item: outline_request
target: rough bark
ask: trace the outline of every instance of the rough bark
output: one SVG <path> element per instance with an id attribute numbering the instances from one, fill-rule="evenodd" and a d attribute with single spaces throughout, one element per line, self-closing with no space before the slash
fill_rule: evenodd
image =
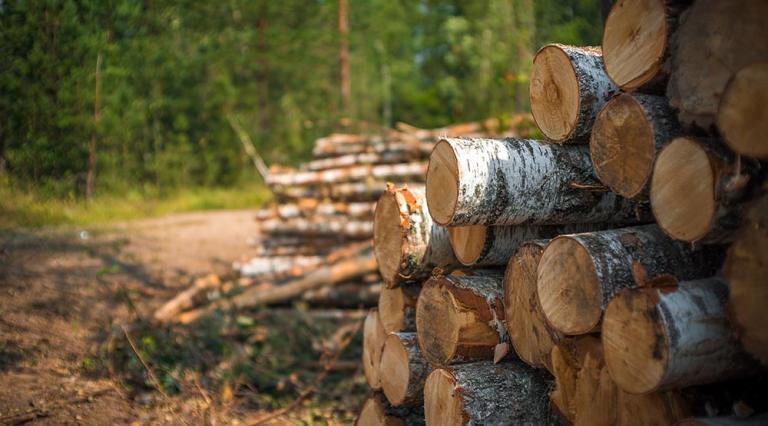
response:
<path id="1" fill-rule="evenodd" d="M 760 182 L 759 173 L 760 165 L 750 159 L 735 157 L 712 140 L 698 140 L 683 137 L 675 139 L 660 152 L 654 171 L 654 176 L 651 187 L 651 206 L 661 228 L 672 238 L 689 242 L 722 243 L 731 241 L 740 223 L 746 202 L 752 197 Z"/>
<path id="2" fill-rule="evenodd" d="M 538 300 L 536 284 L 538 263 L 548 240 L 534 240 L 523 244 L 509 261 L 504 278 L 504 300 L 506 316 L 506 327 L 515 352 L 521 360 L 534 367 L 538 368 L 545 367 L 552 372 L 551 355 L 552 348 L 562 339 L 562 335 L 550 327 L 547 323 Z"/>
<path id="3" fill-rule="evenodd" d="M 626 198 L 647 200 L 653 167 L 658 151 L 675 137 L 680 134 L 681 130 L 674 113 L 670 108 L 665 98 L 655 96 L 636 94 L 622 94 L 608 101 L 597 116 L 590 140 L 590 154 L 595 173 L 600 180 L 613 191 Z"/>
<path id="4" fill-rule="evenodd" d="M 383 347 L 380 366 L 380 376 L 383 391 L 389 402 L 394 406 L 410 406 L 423 405 L 423 394 L 424 382 L 432 369 L 430 365 L 422 355 L 418 346 L 416 332 L 396 333 L 389 334 Z"/>
<path id="5" fill-rule="evenodd" d="M 685 280 L 709 277 L 714 274 L 724 258 L 722 246 L 695 247 L 670 239 L 655 225 L 619 229 L 561 236 L 552 240 L 544 251 L 538 267 L 537 290 L 543 312 L 549 324 L 564 334 L 584 334 L 597 329 L 605 306 L 621 289 L 639 287 L 668 282 L 675 279 Z"/>
<path id="6" fill-rule="evenodd" d="M 429 377 L 425 386 L 425 414 L 428 425 L 555 425 L 560 424 L 550 408 L 547 394 L 550 383 L 541 373 L 518 361 L 514 361 L 497 364 L 486 361 L 474 363 L 456 365 L 436 369 Z"/>
<path id="7" fill-rule="evenodd" d="M 680 122 L 686 125 L 709 129 L 714 122 L 719 103 L 725 87 L 733 73 L 750 64 L 768 61 L 768 43 L 755 42 L 768 39 L 768 29 L 764 19 L 768 14 L 768 3 L 763 0 L 747 0 L 735 2 L 712 0 L 695 1 L 684 16 L 675 37 L 671 68 L 671 76 L 667 89 L 667 95 L 672 106 L 677 110 Z"/>
<path id="8" fill-rule="evenodd" d="M 435 364 L 440 365 L 484 359 L 493 359 L 496 346 L 507 341 L 506 331 L 503 324 L 504 316 L 502 281 L 501 276 L 435 276 L 425 283 L 419 297 L 416 314 L 416 326 L 420 348 L 426 359 Z"/>
<path id="9" fill-rule="evenodd" d="M 768 99 L 768 63 L 764 62 L 748 66 L 738 71 L 728 83 L 718 106 L 717 121 L 717 126 L 722 136 L 730 148 L 740 154 L 768 160 L 768 113 L 765 107 L 765 99 Z"/>
<path id="10" fill-rule="evenodd" d="M 387 333 L 398 332 L 410 332 L 416 330 L 415 316 L 418 297 L 421 287 L 420 285 L 411 284 L 392 288 L 383 288 L 380 294 L 378 304 L 379 315 L 383 325 Z"/>
<path id="11" fill-rule="evenodd" d="M 396 189 L 390 186 L 387 191 L 381 196 L 377 205 L 374 222 L 374 249 L 382 277 L 389 286 L 395 286 L 407 281 L 419 280 L 428 277 L 434 268 L 438 267 L 449 270 L 458 265 L 450 245 L 447 229 L 434 223 L 429 212 L 422 189 L 406 187 Z"/>
<path id="12" fill-rule="evenodd" d="M 356 426 L 387 426 L 424 425 L 424 412 L 423 407 L 394 407 L 389 404 L 384 396 L 378 393 L 372 393 L 366 399 L 362 406 L 355 423 Z"/>
<path id="13" fill-rule="evenodd" d="M 630 393 L 643 394 L 658 390 L 680 388 L 740 377 L 757 370 L 756 365 L 741 348 L 732 333 L 726 314 L 726 306 L 728 295 L 728 285 L 720 277 L 682 282 L 675 286 L 626 290 L 618 294 L 610 303 L 606 309 L 602 330 L 602 337 L 606 363 L 613 379 L 619 387 Z"/>
<path id="14" fill-rule="evenodd" d="M 471 225 L 563 224 L 574 223 L 635 223 L 647 219 L 639 204 L 626 200 L 611 192 L 607 192 L 594 176 L 587 146 L 543 144 L 537 141 L 517 139 L 492 140 L 478 139 L 444 139 L 437 144 L 430 159 L 427 175 L 427 202 L 434 221 L 445 226 Z"/>
<path id="15" fill-rule="evenodd" d="M 381 355 L 386 337 L 386 333 L 381 324 L 378 314 L 377 309 L 373 308 L 366 317 L 363 328 L 363 346 L 362 359 L 364 375 L 370 388 L 376 390 L 380 390 L 382 386 L 380 371 L 380 367 Z"/>
<path id="16" fill-rule="evenodd" d="M 341 215 L 334 218 L 322 217 L 304 218 L 300 217 L 289 219 L 272 219 L 261 222 L 260 229 L 265 233 L 271 236 L 278 235 L 300 235 L 310 237 L 341 236 L 352 239 L 369 239 L 373 234 L 373 225 L 371 221 L 361 220 L 350 220 Z"/>
<path id="17" fill-rule="evenodd" d="M 567 46 L 559 44 L 549 44 L 540 49 L 534 59 L 529 90 L 532 114 L 539 128 L 548 139 L 554 142 L 583 142 L 590 132 L 596 115 L 606 101 L 620 91 L 606 75 L 600 48 Z"/>
<path id="18" fill-rule="evenodd" d="M 271 173 L 266 181 L 269 186 L 290 186 L 332 184 L 374 179 L 383 180 L 415 181 L 422 179 L 426 171 L 426 166 L 422 161 L 413 163 L 370 165 L 356 165 L 344 168 L 315 171 L 298 172 L 294 171 L 281 173 Z"/>
<path id="19" fill-rule="evenodd" d="M 663 93 L 669 76 L 670 45 L 673 35 L 677 29 L 681 13 L 690 5 L 691 0 L 621 0 L 614 3 L 606 20 L 601 44 L 606 71 L 611 80 L 624 91 L 637 91 L 649 93 Z"/>
<path id="20" fill-rule="evenodd" d="M 768 276 L 768 264 L 765 260 L 768 252 L 768 195 L 763 195 L 755 201 L 748 213 L 736 240 L 729 249 L 724 266 L 724 273 L 730 285 L 729 314 L 736 333 L 745 349 L 761 361 L 764 365 L 768 367 L 768 328 L 765 321 L 766 315 L 765 309 L 768 304 L 768 286 L 765 281 Z"/>

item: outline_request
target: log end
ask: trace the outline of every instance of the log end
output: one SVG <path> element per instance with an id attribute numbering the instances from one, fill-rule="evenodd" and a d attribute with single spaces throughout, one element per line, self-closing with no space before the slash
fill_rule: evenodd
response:
<path id="1" fill-rule="evenodd" d="M 450 361 L 456 354 L 462 320 L 461 314 L 456 308 L 456 301 L 450 291 L 441 282 L 443 278 L 434 277 L 425 284 L 420 294 L 417 306 L 416 317 L 416 325 L 419 346 L 424 357 L 429 361 L 435 364 L 442 365 Z"/>
<path id="2" fill-rule="evenodd" d="M 366 317 L 363 328 L 363 349 L 362 358 L 364 374 L 368 383 L 369 387 L 375 390 L 381 389 L 380 364 L 382 348 L 386 334 L 380 322 L 377 309 L 372 309 Z"/>
<path id="3" fill-rule="evenodd" d="M 394 193 L 386 191 L 379 199 L 376 205 L 374 220 L 374 252 L 380 273 L 385 282 L 392 283 L 396 281 L 399 273 L 402 256 L 402 249 L 404 237 L 404 231 L 400 214 L 400 210 Z"/>
<path id="4" fill-rule="evenodd" d="M 665 373 L 669 354 L 667 338 L 660 321 L 660 317 L 652 296 L 657 290 L 650 288 L 647 292 L 643 290 L 624 290 L 608 304 L 603 320 L 602 329 L 602 339 L 605 362 L 611 376 L 618 386 L 627 392 L 635 394 L 645 394 L 656 390 Z"/>
<path id="5" fill-rule="evenodd" d="M 653 128 L 642 107 L 632 95 L 622 94 L 608 101 L 596 117 L 590 140 L 590 155 L 596 174 L 600 180 L 615 192 L 627 198 L 634 198 L 643 191 L 651 175 L 656 152 Z"/>
<path id="6" fill-rule="evenodd" d="M 406 325 L 406 307 L 408 303 L 407 296 L 404 292 L 401 286 L 396 288 L 382 288 L 379 297 L 378 305 L 379 315 L 382 325 L 386 333 L 398 332 L 403 331 Z"/>
<path id="7" fill-rule="evenodd" d="M 428 377 L 425 383 L 424 390 L 424 403 L 426 424 L 431 425 L 450 426 L 455 425 L 459 426 L 465 424 L 467 419 L 463 411 L 463 402 L 461 398 L 461 392 L 457 391 L 456 386 L 456 380 L 450 372 L 444 369 L 435 369 Z"/>
<path id="8" fill-rule="evenodd" d="M 633 91 L 649 81 L 662 69 L 668 42 L 668 26 L 665 7 L 665 2 L 657 0 L 636 0 L 634 1 L 619 1 L 615 2 L 606 20 L 602 41 L 603 59 L 607 73 L 611 80 L 624 91 Z"/>
<path id="9" fill-rule="evenodd" d="M 435 222 L 442 225 L 448 225 L 453 218 L 458 198 L 458 189 L 459 175 L 457 158 L 449 142 L 441 139 L 435 146 L 430 156 L 426 179 L 426 197 L 429 212 Z"/>
<path id="10" fill-rule="evenodd" d="M 399 337 L 395 334 L 390 334 L 385 341 L 381 356 L 380 371 L 383 392 L 389 401 L 394 406 L 399 406 L 405 401 L 409 385 L 410 369 L 409 356 Z"/>
<path id="11" fill-rule="evenodd" d="M 556 142 L 563 142 L 570 138 L 576 128 L 580 106 L 579 85 L 576 72 L 567 54 L 558 45 L 548 45 L 539 50 L 534 58 L 529 89 L 530 101 L 533 118 L 541 131 L 549 139 Z"/>
<path id="12" fill-rule="evenodd" d="M 355 422 L 355 426 L 403 426 L 404 422 L 397 417 L 387 416 L 385 402 L 382 401 L 380 396 L 371 395 L 365 401 Z"/>
<path id="13" fill-rule="evenodd" d="M 588 334 L 598 325 L 601 315 L 601 290 L 596 270 L 588 251 L 579 242 L 566 236 L 561 236 L 552 240 L 543 251 L 537 272 L 537 292 L 542 311 L 548 323 L 559 332 L 570 335 Z"/>
<path id="14" fill-rule="evenodd" d="M 485 242 L 487 233 L 486 227 L 481 225 L 472 225 L 468 226 L 457 226 L 448 228 L 450 242 L 456 257 L 463 265 L 468 266 L 474 265 L 482 253 L 485 246 Z"/>
<path id="15" fill-rule="evenodd" d="M 725 141 L 734 151 L 746 155 L 764 159 L 768 159 L 768 111 L 765 107 L 768 102 L 768 63 L 759 63 L 744 68 L 736 73 L 726 87 L 718 109 L 717 119 L 717 125 Z"/>
<path id="16" fill-rule="evenodd" d="M 650 193 L 651 207 L 660 227 L 671 237 L 679 240 L 692 242 L 701 239 L 710 231 L 716 211 L 715 188 L 716 176 L 706 150 L 699 144 L 690 138 L 681 137 L 675 139 L 660 152 L 655 164 Z"/>

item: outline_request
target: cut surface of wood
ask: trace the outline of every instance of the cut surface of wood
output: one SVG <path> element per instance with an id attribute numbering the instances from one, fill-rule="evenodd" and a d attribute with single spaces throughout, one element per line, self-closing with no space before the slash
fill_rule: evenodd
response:
<path id="1" fill-rule="evenodd" d="M 382 288 L 379 298 L 378 305 L 378 310 L 380 319 L 384 328 L 387 333 L 415 331 L 415 314 L 418 297 L 421 287 L 414 284 L 408 284 L 397 287 L 391 288 Z"/>
<path id="2" fill-rule="evenodd" d="M 380 367 L 380 377 L 384 394 L 393 406 L 410 405 L 421 405 L 423 401 L 423 392 L 424 382 L 431 371 L 431 367 L 421 354 L 418 346 L 416 333 L 392 333 L 387 336 L 382 351 Z"/>
<path id="3" fill-rule="evenodd" d="M 380 322 L 377 309 L 370 310 L 364 322 L 363 331 L 363 349 L 362 358 L 364 374 L 368 383 L 369 387 L 375 390 L 381 389 L 380 363 L 383 346 L 386 338 L 386 334 Z"/>
<path id="4" fill-rule="evenodd" d="M 481 255 L 485 246 L 488 233 L 487 231 L 488 227 L 481 225 L 470 225 L 468 226 L 457 226 L 448 228 L 450 242 L 456 257 L 463 265 L 473 265 Z"/>
<path id="5" fill-rule="evenodd" d="M 424 410 L 420 407 L 392 407 L 386 400 L 384 396 L 378 393 L 373 393 L 367 397 L 361 408 L 355 423 L 356 426 L 393 426 L 420 425 L 424 425 Z"/>
<path id="6" fill-rule="evenodd" d="M 435 147 L 430 157 L 427 174 L 430 183 L 427 185 L 426 196 L 431 216 L 439 223 L 445 225 L 454 214 L 459 193 L 459 187 L 460 180 L 458 164 L 458 160 L 451 145 L 440 140 Z"/>
<path id="7" fill-rule="evenodd" d="M 738 153 L 763 159 L 768 159 L 768 108 L 764 108 L 768 103 L 768 62 L 764 62 L 745 67 L 736 73 L 727 85 L 718 107 L 717 124 L 721 134 L 728 145 Z"/>

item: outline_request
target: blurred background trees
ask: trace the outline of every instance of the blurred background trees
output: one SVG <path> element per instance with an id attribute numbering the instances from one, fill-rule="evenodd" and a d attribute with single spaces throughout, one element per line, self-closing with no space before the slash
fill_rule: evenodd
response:
<path id="1" fill-rule="evenodd" d="M 599 45 L 605 4 L 599 0 L 364 0 L 348 0 L 350 87 L 349 112 L 343 111 L 340 87 L 338 1 L 332 0 L 231 0 L 218 2 L 145 0 L 42 0 L 38 1 L 2 0 L 0 4 L 0 170 L 4 183 L 37 190 L 55 197 L 80 197 L 86 194 L 89 146 L 95 141 L 95 194 L 118 193 L 129 189 L 165 193 L 182 187 L 229 186 L 257 178 L 231 122 L 241 125 L 267 163 L 295 164 L 308 156 L 313 139 L 341 129 L 339 122 L 344 117 L 385 127 L 401 121 L 420 127 L 436 127 L 456 122 L 503 116 L 528 109 L 527 81 L 532 57 L 538 46 L 551 41 Z M 97 103 L 97 79 L 101 85 Z"/>

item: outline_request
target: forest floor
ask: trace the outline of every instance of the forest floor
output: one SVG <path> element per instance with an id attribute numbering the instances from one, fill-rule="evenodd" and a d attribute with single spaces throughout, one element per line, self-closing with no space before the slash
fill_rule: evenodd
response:
<path id="1" fill-rule="evenodd" d="M 355 371 L 359 342 L 354 341 L 343 353 L 349 367 L 327 377 L 324 385 L 334 386 L 331 392 L 317 390 L 318 358 L 329 350 L 324 338 L 333 334 L 340 324 L 323 324 L 312 320 L 301 306 L 220 316 L 188 327 L 157 325 L 150 320 L 155 309 L 201 276 L 231 274 L 231 262 L 254 250 L 246 245 L 246 238 L 257 233 L 252 210 L 178 214 L 99 227 L 0 231 L 0 424 L 243 424 L 266 419 L 264 414 L 302 398 L 287 415 L 273 417 L 268 423 L 347 423 L 365 388 L 359 369 Z"/>

